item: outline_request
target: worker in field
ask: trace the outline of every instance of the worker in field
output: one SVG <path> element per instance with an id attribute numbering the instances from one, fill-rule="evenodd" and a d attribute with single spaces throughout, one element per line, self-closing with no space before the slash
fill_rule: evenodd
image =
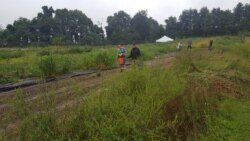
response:
<path id="1" fill-rule="evenodd" d="M 180 41 L 177 46 L 178 51 L 181 51 L 182 47 L 182 42 Z"/>
<path id="2" fill-rule="evenodd" d="M 190 38 L 187 42 L 187 49 L 191 49 L 192 47 L 192 40 Z"/>
<path id="3" fill-rule="evenodd" d="M 141 55 L 140 50 L 136 45 L 134 42 L 132 45 L 132 48 L 129 56 L 127 57 L 132 59 L 132 63 L 135 64 L 137 64 L 138 66 L 139 62 L 139 58 Z"/>
<path id="4" fill-rule="evenodd" d="M 212 49 L 213 41 L 214 40 L 210 40 L 209 43 L 208 49 L 211 50 Z"/>
<path id="5" fill-rule="evenodd" d="M 124 67 L 126 63 L 126 51 L 125 47 L 121 44 L 117 46 L 118 60 L 119 65 L 122 67 Z"/>

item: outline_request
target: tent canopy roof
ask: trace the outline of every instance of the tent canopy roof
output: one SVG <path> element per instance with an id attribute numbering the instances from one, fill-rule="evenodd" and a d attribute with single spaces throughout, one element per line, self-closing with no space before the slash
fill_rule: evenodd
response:
<path id="1" fill-rule="evenodd" d="M 156 42 L 169 42 L 174 40 L 166 36 L 164 36 L 162 37 L 161 38 L 156 40 Z"/>

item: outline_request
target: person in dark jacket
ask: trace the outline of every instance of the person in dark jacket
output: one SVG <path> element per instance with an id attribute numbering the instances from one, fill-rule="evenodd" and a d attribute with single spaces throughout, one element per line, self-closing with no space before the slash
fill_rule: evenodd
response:
<path id="1" fill-rule="evenodd" d="M 209 43 L 208 49 L 211 50 L 212 49 L 213 41 L 214 40 L 210 40 Z"/>
<path id="2" fill-rule="evenodd" d="M 130 58 L 131 58 L 133 63 L 136 64 L 138 64 L 138 59 L 141 55 L 140 50 L 135 44 L 132 44 L 132 49 L 129 56 L 127 57 Z"/>

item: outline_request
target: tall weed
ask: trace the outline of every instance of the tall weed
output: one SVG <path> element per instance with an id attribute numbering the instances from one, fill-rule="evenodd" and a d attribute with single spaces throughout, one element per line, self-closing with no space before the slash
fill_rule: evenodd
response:
<path id="1" fill-rule="evenodd" d="M 0 59 L 4 59 L 19 58 L 25 56 L 25 53 L 21 50 L 1 50 L 0 53 Z"/>
<path id="2" fill-rule="evenodd" d="M 158 114 L 163 104 L 171 97 L 172 97 L 181 91 L 181 89 L 177 90 L 175 88 L 183 86 L 181 82 L 177 84 L 174 82 L 180 82 L 173 76 L 171 71 L 167 71 L 163 69 L 151 71 L 139 68 L 135 68 L 112 79 L 102 87 L 100 94 L 88 98 L 80 109 L 80 111 L 74 119 L 70 123 L 70 128 L 65 132 L 70 133 L 70 139 L 75 140 L 147 140 L 153 138 L 152 132 L 159 129 L 147 127 L 154 115 Z M 168 78 L 172 78 L 173 82 L 167 81 Z M 161 140 L 167 137 L 161 136 Z M 164 135 L 164 132 L 160 133 Z"/>
<path id="3" fill-rule="evenodd" d="M 72 61 L 68 58 L 65 58 L 61 59 L 62 66 L 61 73 L 65 74 L 66 73 L 70 72 L 72 67 Z"/>
<path id="4" fill-rule="evenodd" d="M 111 67 L 114 66 L 114 62 L 115 62 L 114 58 L 111 56 L 115 56 L 111 54 L 106 52 L 101 52 L 97 54 L 97 57 L 96 55 L 94 62 L 95 60 L 95 65 L 100 69 L 106 69 Z"/>
<path id="5" fill-rule="evenodd" d="M 46 77 L 46 78 L 55 76 L 56 72 L 56 66 L 57 68 L 56 63 L 54 56 L 51 54 L 50 55 L 41 59 L 38 64 L 41 71 L 44 77 Z"/>

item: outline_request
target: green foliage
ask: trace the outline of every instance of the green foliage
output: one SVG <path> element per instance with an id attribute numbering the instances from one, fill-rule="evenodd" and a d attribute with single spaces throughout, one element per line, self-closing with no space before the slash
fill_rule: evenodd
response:
<path id="1" fill-rule="evenodd" d="M 205 74 L 211 81 L 214 75 L 216 79 L 225 79 L 224 81 L 211 85 L 214 87 L 218 87 L 220 91 L 216 91 L 214 88 L 200 93 L 205 94 L 210 91 L 215 92 L 216 96 L 213 101 L 217 101 L 218 106 L 216 114 L 210 114 L 206 115 L 206 124 L 207 129 L 203 131 L 200 140 L 248 140 L 248 130 L 249 125 L 247 124 L 249 119 L 248 117 L 249 107 L 249 79 L 248 75 L 250 74 L 249 70 L 249 66 L 246 62 L 250 59 L 248 55 L 250 50 L 246 45 L 241 43 L 240 39 L 237 37 L 232 37 L 228 36 L 221 38 L 215 38 L 216 48 L 209 52 L 203 49 L 198 49 L 193 52 L 189 52 L 185 51 L 177 58 L 175 65 L 179 73 L 186 71 L 190 73 L 190 69 L 192 68 L 190 64 L 194 64 L 201 72 L 196 74 Z M 193 90 L 199 90 L 204 86 L 197 86 Z M 245 42 L 249 43 L 249 38 L 246 38 Z M 192 85 L 193 85 L 195 81 L 191 81 Z M 202 42 L 194 45 L 200 44 L 204 44 Z M 223 94 L 223 96 L 217 95 L 219 94 Z M 202 108 L 197 108 L 198 111 Z M 241 97 L 238 99 L 234 97 Z M 201 105 L 197 107 L 203 107 Z M 229 88 L 227 91 L 227 86 Z M 191 115 L 195 115 L 194 113 Z"/>
<path id="2" fill-rule="evenodd" d="M 170 17 L 167 19 L 165 21 L 167 25 L 166 28 L 166 35 L 167 35 L 172 38 L 174 39 L 177 35 L 178 33 L 177 32 L 178 30 L 177 21 L 176 17 L 171 17 L 173 16 Z"/>
<path id="3" fill-rule="evenodd" d="M 21 50 L 11 51 L 13 50 L 1 50 L 0 55 L 0 59 L 8 59 L 15 58 L 19 58 L 25 55 L 25 53 Z"/>
<path id="4" fill-rule="evenodd" d="M 88 47 L 81 48 L 79 47 L 72 47 L 74 48 L 70 48 L 68 52 L 68 53 L 73 54 L 81 53 L 86 52 L 91 52 L 92 50 L 92 48 Z"/>
<path id="5" fill-rule="evenodd" d="M 178 37 L 197 36 L 221 35 L 225 35 L 236 34 L 240 32 L 247 31 L 249 31 L 250 29 L 247 23 L 250 19 L 247 13 L 250 11 L 249 4 L 247 4 L 243 5 L 242 3 L 238 3 L 234 9 L 233 12 L 229 10 L 222 10 L 219 8 L 213 8 L 211 11 L 206 7 L 201 8 L 199 12 L 197 9 L 194 9 L 184 10 L 180 16 L 176 18 L 177 17 L 169 17 L 166 21 L 165 19 L 166 25 L 166 34 L 173 37 L 177 35 Z M 180 19 L 177 23 L 176 19 Z"/>
<path id="6" fill-rule="evenodd" d="M 94 64 L 100 69 L 106 69 L 112 66 L 114 66 L 115 62 L 115 61 L 112 54 L 106 52 L 102 52 L 96 55 L 98 56 L 95 57 Z"/>
<path id="7" fill-rule="evenodd" d="M 110 16 L 108 16 L 106 20 L 108 24 L 105 28 L 107 33 L 107 41 L 104 37 L 104 30 L 99 26 L 103 23 L 93 24 L 92 20 L 81 11 L 77 10 L 59 9 L 54 10 L 53 7 L 43 6 L 42 11 L 38 13 L 36 17 L 30 20 L 25 18 L 19 18 L 12 24 L 7 25 L 7 30 L 0 30 L 1 40 L 1 46 L 27 46 L 31 45 L 42 46 L 47 46 L 48 44 L 57 45 L 67 45 L 71 44 L 90 45 L 100 45 L 108 42 L 113 44 L 117 44 L 121 43 L 126 44 L 133 42 L 144 43 L 149 42 L 153 42 L 165 34 L 173 38 L 180 37 L 208 36 L 223 35 L 235 35 L 238 33 L 250 31 L 250 27 L 249 23 L 250 19 L 249 15 L 250 11 L 249 4 L 238 3 L 233 10 L 222 10 L 219 8 L 213 8 L 210 12 L 207 7 L 203 7 L 199 10 L 195 9 L 183 10 L 181 15 L 178 17 L 170 17 L 165 20 L 166 24 L 165 30 L 156 20 L 149 16 L 146 10 L 139 11 L 132 17 L 123 11 L 119 11 Z"/>
<path id="8" fill-rule="evenodd" d="M 218 115 L 214 118 L 210 120 L 208 120 L 208 131 L 201 135 L 201 139 L 199 139 L 203 141 L 216 140 L 236 140 L 247 141 L 249 138 L 249 130 L 250 132 L 249 125 L 250 127 L 249 120 L 250 114 L 249 104 L 249 100 L 246 100 L 248 101 L 233 98 L 222 100 L 219 106 L 219 108 Z"/>
<path id="9" fill-rule="evenodd" d="M 28 44 L 29 37 L 32 42 L 38 42 L 37 35 L 41 38 L 40 44 L 45 44 L 51 43 L 54 45 L 61 45 L 78 43 L 79 44 L 88 44 L 95 45 L 104 43 L 104 33 L 102 29 L 96 25 L 94 25 L 90 19 L 86 15 L 80 11 L 76 10 L 59 9 L 55 10 L 51 7 L 43 6 L 42 8 L 43 12 L 37 14 L 38 16 L 31 20 L 25 18 L 21 18 L 15 21 L 13 25 L 9 24 L 6 29 L 2 34 L 4 41 L 7 41 L 9 46 L 18 45 L 24 46 Z M 215 8 L 210 11 L 205 7 L 201 8 L 200 11 L 193 9 L 183 11 L 179 18 L 173 17 L 169 17 L 166 21 L 166 34 L 173 37 L 180 36 L 180 37 L 187 36 L 198 36 L 217 35 L 236 34 L 243 31 L 249 31 L 250 27 L 247 23 L 250 19 L 248 14 L 250 10 L 249 4 L 238 3 L 232 12 L 229 10 L 222 10 L 218 8 Z M 147 17 L 147 11 L 139 11 L 132 19 L 125 11 L 119 11 L 113 15 L 107 18 L 108 24 L 106 28 L 108 40 L 114 43 L 118 43 L 122 42 L 127 43 L 134 41 L 142 42 L 143 41 L 153 41 L 164 34 L 164 28 L 153 19 Z M 72 41 L 72 35 L 77 36 L 76 42 Z M 19 42 L 22 35 L 23 41 Z M 55 17 L 51 16 L 55 12 Z M 175 21 L 180 18 L 179 22 Z M 82 34 L 75 33 L 77 31 Z M 81 35 L 87 36 L 85 38 Z M 65 21 L 64 19 L 70 19 Z"/>
<path id="10" fill-rule="evenodd" d="M 43 76 L 48 78 L 49 77 L 54 77 L 56 73 L 56 66 L 57 68 L 54 56 L 51 54 L 50 55 L 43 58 L 39 61 L 38 65 L 40 69 L 43 74 Z"/>
<path id="11" fill-rule="evenodd" d="M 58 136 L 58 129 L 56 121 L 55 106 L 55 95 L 52 90 L 51 92 L 45 94 L 37 99 L 37 104 L 39 105 L 31 105 L 33 109 L 29 111 L 25 116 L 20 127 L 19 134 L 20 132 L 19 140 L 24 141 L 43 140 L 48 140 L 59 139 Z M 38 113 L 34 113 L 34 107 L 39 107 L 40 112 Z M 23 110 L 20 107 L 19 110 Z"/>
<path id="12" fill-rule="evenodd" d="M 24 121 L 23 125 L 20 129 L 20 141 L 25 141 L 44 140 L 51 140 L 56 139 L 57 135 L 56 134 L 57 130 L 55 126 L 56 119 L 53 113 L 40 113 L 27 118 L 28 121 Z M 35 133 L 35 137 L 34 135 Z"/>
<path id="13" fill-rule="evenodd" d="M 161 69 L 149 70 L 136 68 L 128 71 L 123 74 L 116 77 L 105 84 L 101 90 L 101 94 L 91 97 L 89 97 L 85 104 L 81 106 L 79 114 L 75 118 L 71 119 L 71 125 L 66 132 L 71 133 L 70 139 L 75 140 L 112 140 L 116 139 L 121 140 L 130 140 L 128 139 L 137 140 L 148 140 L 155 138 L 153 132 L 157 130 L 157 127 L 151 129 L 149 126 L 153 117 L 159 114 L 162 105 L 171 97 L 181 92 L 183 87 L 182 83 L 178 83 L 179 81 L 173 77 L 173 72 Z M 159 139 L 166 139 L 162 135 Z M 172 78 L 172 82 L 166 81 Z M 159 121 L 162 119 L 154 118 Z M 162 131 L 161 134 L 165 134 Z"/>
<path id="14" fill-rule="evenodd" d="M 60 75 L 69 72 L 73 70 L 77 70 L 98 68 L 105 69 L 109 68 L 113 68 L 117 66 L 117 57 L 116 50 L 112 47 L 108 47 L 104 48 L 100 47 L 78 46 L 61 47 L 53 46 L 55 47 L 43 48 L 26 48 L 21 50 L 24 54 L 17 58 L 12 58 L 6 55 L 6 59 L 0 60 L 1 67 L 0 68 L 0 74 L 2 74 L 0 78 L 1 83 L 16 82 L 19 80 L 24 78 L 35 77 L 37 78 L 44 74 L 39 65 L 44 58 L 48 58 L 51 54 L 53 56 L 53 60 L 56 64 L 56 72 L 52 75 Z M 153 59 L 154 57 L 168 52 L 175 51 L 175 42 L 167 44 L 144 44 L 138 45 L 141 51 L 143 60 Z M 7 49 L 1 49 L 0 53 L 1 52 L 8 52 L 5 54 L 14 54 L 20 51 L 19 49 L 13 49 L 5 48 Z M 130 48 L 127 47 L 128 54 L 130 52 Z"/>
<path id="15" fill-rule="evenodd" d="M 107 32 L 107 36 L 108 40 L 112 42 L 113 44 L 130 43 L 132 42 L 132 39 L 130 39 L 131 31 L 131 18 L 128 14 L 123 11 L 120 11 L 116 13 L 115 12 L 114 16 L 109 16 L 107 19 L 108 26 L 105 27 Z"/>
<path id="16" fill-rule="evenodd" d="M 42 56 L 47 56 L 51 54 L 52 53 L 48 50 L 43 50 L 39 52 L 38 51 L 37 55 Z"/>
<path id="17" fill-rule="evenodd" d="M 200 48 L 201 45 L 207 43 L 207 38 L 194 40 L 193 50 L 183 50 L 178 54 L 172 66 L 168 68 L 163 67 L 145 68 L 135 66 L 122 72 L 108 77 L 98 89 L 94 89 L 87 97 L 80 97 L 86 94 L 81 88 L 81 83 L 70 83 L 74 89 L 70 92 L 78 99 L 83 99 L 83 102 L 79 102 L 77 106 L 68 110 L 70 111 L 56 112 L 56 106 L 57 100 L 53 92 L 53 88 L 49 90 L 51 94 L 44 94 L 42 99 L 38 97 L 36 101 L 30 101 L 23 98 L 25 94 L 19 93 L 13 100 L 11 108 L 13 111 L 6 117 L 0 119 L 0 121 L 6 125 L 10 119 L 20 119 L 18 139 L 21 140 L 124 140 L 247 140 L 249 136 L 249 81 L 249 56 L 247 55 L 250 51 L 248 46 L 250 39 L 246 38 L 245 45 L 241 43 L 238 37 L 215 37 L 215 48 L 210 51 L 205 48 Z M 60 72 L 64 63 L 62 58 L 73 59 L 72 65 L 94 66 L 105 62 L 114 61 L 116 57 L 114 49 L 110 48 L 106 50 L 99 50 L 86 55 L 83 62 L 75 60 L 83 59 L 82 55 L 87 54 L 71 54 L 67 56 L 52 56 L 54 62 L 59 65 L 57 72 Z M 175 49 L 175 44 L 170 44 L 171 49 L 165 49 L 166 45 L 150 44 L 140 45 L 140 49 L 148 55 L 149 59 L 152 56 Z M 6 140 L 12 138 L 6 134 Z M 51 56 L 42 57 L 49 60 Z"/>
<path id="18" fill-rule="evenodd" d="M 26 78 L 30 76 L 32 76 L 32 74 L 30 70 L 28 70 L 27 63 L 23 63 L 17 62 L 19 63 L 9 63 L 7 66 L 0 68 L 0 83 L 4 83 L 3 84 L 12 82 L 16 82 L 20 79 Z"/>
<path id="19" fill-rule="evenodd" d="M 114 44 L 119 44 L 123 43 L 124 44 L 129 44 L 133 42 L 139 42 L 137 43 L 146 42 L 153 42 L 158 38 L 164 35 L 164 29 L 163 27 L 159 25 L 159 23 L 152 18 L 148 18 L 147 15 L 147 11 L 139 11 L 132 19 L 126 12 L 122 11 L 120 11 L 116 13 L 115 12 L 114 16 L 110 16 L 107 18 L 108 26 L 106 26 L 107 36 L 108 40 L 112 42 Z"/>
<path id="20" fill-rule="evenodd" d="M 10 76 L 5 74 L 4 76 L 4 74 L 0 74 L 0 84 L 5 84 L 11 82 L 16 82 L 17 80 L 17 78 L 14 78 Z"/>
<path id="21" fill-rule="evenodd" d="M 19 130 L 19 135 L 21 135 L 17 138 L 22 141 L 45 140 L 52 140 L 57 138 L 58 140 L 57 134 L 58 130 L 56 122 L 55 111 L 55 98 L 53 92 L 49 93 L 44 93 L 41 97 L 37 97 L 36 105 L 31 103 L 28 101 L 24 99 L 24 94 L 22 91 L 17 91 L 17 96 L 16 94 L 14 98 L 10 104 L 10 109 L 12 114 L 13 114 L 12 118 L 15 118 L 15 120 L 21 120 L 21 124 Z M 39 112 L 34 112 L 35 109 L 39 109 Z M 10 135 L 9 139 L 14 137 L 12 137 Z M 12 119 L 7 119 L 10 120 L 14 120 Z"/>
<path id="22" fill-rule="evenodd" d="M 66 45 L 65 38 L 64 36 L 56 36 L 58 37 L 54 37 L 52 40 L 52 45 L 58 45 L 58 46 L 62 45 Z"/>
<path id="23" fill-rule="evenodd" d="M 62 62 L 62 68 L 61 73 L 65 74 L 66 73 L 70 72 L 70 71 L 72 67 L 72 62 L 69 58 L 66 58 L 61 60 Z"/>
<path id="24" fill-rule="evenodd" d="M 194 73 L 189 77 L 187 79 L 185 89 L 183 94 L 176 97 L 167 103 L 165 108 L 164 117 L 168 121 L 168 125 L 166 131 L 169 135 L 172 140 L 185 140 L 189 138 L 194 139 L 198 137 L 199 133 L 206 131 L 207 123 L 206 123 L 208 115 L 212 116 L 217 110 L 217 105 L 216 96 L 213 91 L 210 91 L 210 83 L 207 76 L 204 76 L 204 74 L 198 74 Z"/>
<path id="25" fill-rule="evenodd" d="M 85 14 L 78 10 L 58 9 L 54 10 L 52 7 L 44 6 L 42 8 L 42 12 L 39 12 L 36 17 L 31 20 L 24 18 L 20 18 L 13 23 L 8 25 L 6 30 L 2 31 L 5 33 L 0 38 L 7 42 L 6 46 L 21 46 L 21 47 L 29 45 L 43 46 L 47 46 L 49 44 L 56 45 L 79 44 L 100 44 L 101 41 L 104 40 L 104 34 L 102 28 L 94 24 Z M 75 37 L 74 42 L 72 36 L 73 34 Z"/>

